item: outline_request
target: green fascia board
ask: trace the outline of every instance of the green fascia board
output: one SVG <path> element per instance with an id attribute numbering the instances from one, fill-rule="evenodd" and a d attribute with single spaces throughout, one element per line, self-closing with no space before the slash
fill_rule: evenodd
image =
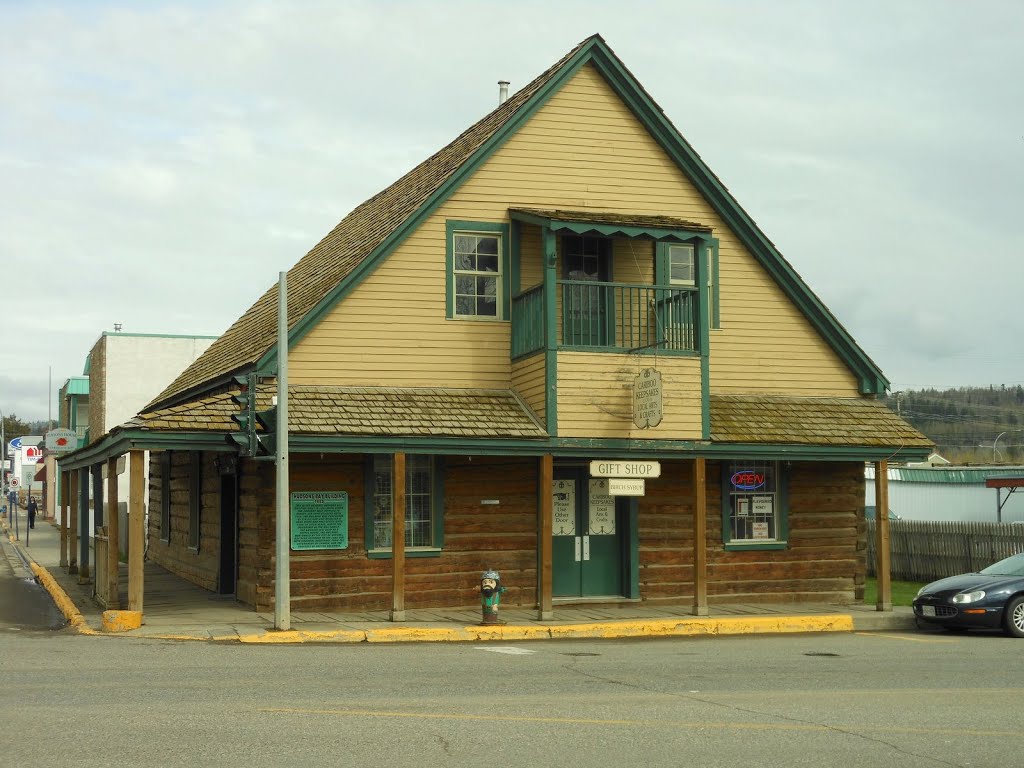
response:
<path id="1" fill-rule="evenodd" d="M 225 452 L 233 450 L 227 443 L 225 438 L 228 433 L 212 432 L 163 432 L 147 430 L 125 430 L 107 435 L 93 444 L 58 457 L 58 466 L 60 471 L 67 471 L 90 466 L 122 455 L 132 450 L 179 451 L 206 451 Z"/>
<path id="2" fill-rule="evenodd" d="M 590 58 L 589 52 L 599 40 L 595 37 L 581 47 L 574 57 L 565 63 L 561 71 L 537 91 L 530 100 L 484 142 L 465 163 L 442 183 L 438 188 L 420 207 L 403 222 L 349 274 L 331 291 L 324 296 L 310 311 L 289 328 L 288 346 L 290 350 L 308 333 L 342 300 L 347 296 L 370 274 L 411 234 L 475 173 L 478 168 L 551 98 Z M 277 348 L 276 343 L 261 356 L 256 365 L 260 370 L 276 368 Z"/>
<path id="3" fill-rule="evenodd" d="M 594 41 L 594 46 L 589 49 L 589 58 L 624 102 L 693 183 L 744 245 L 762 265 L 849 367 L 858 376 L 861 394 L 882 394 L 890 384 L 877 366 L 858 345 L 757 226 L 621 62 L 601 41 Z"/>

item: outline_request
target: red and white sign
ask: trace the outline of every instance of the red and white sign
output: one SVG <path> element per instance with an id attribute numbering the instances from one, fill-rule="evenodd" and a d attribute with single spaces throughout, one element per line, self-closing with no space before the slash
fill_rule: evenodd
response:
<path id="1" fill-rule="evenodd" d="M 22 458 L 23 462 L 34 462 L 42 458 L 43 454 L 42 449 L 34 446 L 22 446 Z"/>

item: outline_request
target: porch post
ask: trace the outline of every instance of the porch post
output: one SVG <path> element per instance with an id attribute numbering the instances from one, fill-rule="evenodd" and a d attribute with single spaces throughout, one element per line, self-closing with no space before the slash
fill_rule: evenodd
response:
<path id="1" fill-rule="evenodd" d="M 129 454 L 129 499 L 128 522 L 128 609 L 142 613 L 144 588 L 143 575 L 143 562 L 145 543 L 144 521 L 145 517 L 144 503 L 146 490 L 144 486 L 144 465 L 146 453 L 141 450 L 131 450 Z M 162 478 L 162 482 L 167 483 L 169 478 Z"/>
<path id="2" fill-rule="evenodd" d="M 875 496 L 876 518 L 876 570 L 877 592 L 876 611 L 892 611 L 890 541 L 888 511 L 888 479 L 887 474 L 888 462 L 884 460 L 875 462 Z"/>
<path id="3" fill-rule="evenodd" d="M 78 568 L 78 584 L 90 584 L 90 540 L 89 533 L 90 527 L 89 490 L 91 478 L 91 467 L 87 466 L 80 469 L 78 473 L 79 489 L 78 541 L 79 545 Z"/>
<path id="4" fill-rule="evenodd" d="M 693 616 L 708 616 L 707 585 L 707 553 L 706 530 L 707 526 L 706 473 L 706 461 L 704 457 L 696 457 L 693 466 L 694 503 L 693 522 Z"/>
<path id="5" fill-rule="evenodd" d="M 107 554 L 107 566 L 106 605 L 108 609 L 116 610 L 120 608 L 119 585 L 119 526 L 118 503 L 117 456 L 107 460 L 107 529 L 108 533 Z"/>
<path id="6" fill-rule="evenodd" d="M 68 539 L 69 559 L 68 574 L 78 574 L 77 554 L 78 548 L 78 532 L 79 502 L 80 489 L 79 484 L 79 469 L 73 469 L 70 473 L 67 492 L 69 500 Z"/>
<path id="7" fill-rule="evenodd" d="M 69 492 L 70 472 L 62 472 L 60 480 L 60 555 L 59 567 L 66 568 L 68 565 L 68 532 L 69 500 Z"/>
<path id="8" fill-rule="evenodd" d="M 553 619 L 552 584 L 552 559 L 553 493 L 553 455 L 547 454 L 540 457 L 540 471 L 538 517 L 538 565 L 537 569 L 538 591 L 538 619 L 544 621 Z"/>
<path id="9" fill-rule="evenodd" d="M 392 515 L 393 519 L 392 546 L 393 593 L 390 620 L 394 622 L 405 621 L 405 603 L 404 599 L 405 581 L 405 520 L 406 498 L 406 453 L 395 453 L 393 461 L 392 488 Z"/>

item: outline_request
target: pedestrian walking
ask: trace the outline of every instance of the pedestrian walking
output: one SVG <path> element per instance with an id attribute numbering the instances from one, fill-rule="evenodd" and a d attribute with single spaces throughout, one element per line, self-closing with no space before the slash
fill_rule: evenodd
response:
<path id="1" fill-rule="evenodd" d="M 26 509 L 28 518 L 29 528 L 34 528 L 35 519 L 37 511 L 37 505 L 34 497 L 30 496 L 29 497 Z"/>

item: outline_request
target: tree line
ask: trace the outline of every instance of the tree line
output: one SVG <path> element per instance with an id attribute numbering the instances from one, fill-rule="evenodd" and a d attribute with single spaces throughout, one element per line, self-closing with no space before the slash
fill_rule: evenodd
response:
<path id="1" fill-rule="evenodd" d="M 962 387 L 943 390 L 931 389 L 909 390 L 890 393 L 884 400 L 889 407 L 935 442 L 937 452 L 955 464 L 1024 464 L 1024 390 L 1022 386 L 991 385 L 987 387 Z"/>

